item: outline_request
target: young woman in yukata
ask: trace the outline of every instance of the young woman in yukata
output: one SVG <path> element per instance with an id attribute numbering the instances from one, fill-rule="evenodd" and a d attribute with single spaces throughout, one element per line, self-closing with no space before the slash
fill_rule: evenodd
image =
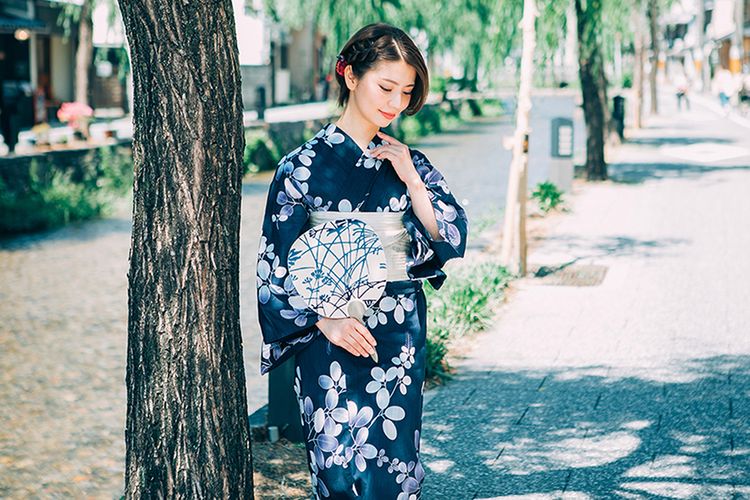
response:
<path id="1" fill-rule="evenodd" d="M 269 191 L 258 258 L 257 275 L 259 319 L 264 341 L 260 370 L 263 374 L 295 354 L 295 390 L 298 396 L 315 498 L 349 499 L 419 499 L 425 472 L 419 456 L 425 365 L 426 305 L 421 279 L 427 279 L 437 289 L 446 277 L 441 268 L 448 259 L 464 256 L 468 220 L 441 175 L 422 153 L 381 132 L 400 114 L 413 115 L 423 106 L 429 89 L 427 68 L 418 47 L 402 30 L 386 24 L 372 24 L 361 29 L 345 44 L 338 57 L 336 76 L 343 113 L 335 122 L 324 125 L 314 137 L 282 158 Z M 381 212 L 396 212 L 406 243 L 401 246 L 402 269 L 389 269 L 389 278 L 382 298 L 366 311 L 364 326 L 353 318 L 333 319 L 322 317 L 308 307 L 295 290 L 286 266 L 290 245 L 308 226 L 312 215 L 321 212 L 367 212 L 369 217 Z M 370 355 L 377 349 L 377 362 Z"/>

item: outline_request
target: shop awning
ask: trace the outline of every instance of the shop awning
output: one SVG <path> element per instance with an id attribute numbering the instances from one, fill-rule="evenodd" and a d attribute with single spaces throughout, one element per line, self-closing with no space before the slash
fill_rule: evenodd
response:
<path id="1" fill-rule="evenodd" d="M 27 30 L 33 32 L 47 32 L 48 30 L 46 23 L 38 19 L 21 18 L 2 13 L 0 16 L 0 33 L 14 33 L 16 30 L 21 29 Z"/>

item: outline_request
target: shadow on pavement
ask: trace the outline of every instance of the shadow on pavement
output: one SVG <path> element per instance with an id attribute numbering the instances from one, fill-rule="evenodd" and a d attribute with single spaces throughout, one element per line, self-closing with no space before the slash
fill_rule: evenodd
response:
<path id="1" fill-rule="evenodd" d="M 576 260 L 588 258 L 610 256 L 614 257 L 629 256 L 650 257 L 665 256 L 672 255 L 667 250 L 687 245 L 691 241 L 681 238 L 639 239 L 626 236 L 615 235 L 606 237 L 590 238 L 567 234 L 546 236 L 545 240 L 551 248 L 564 248 L 566 254 L 576 255 Z"/>
<path id="2" fill-rule="evenodd" d="M 720 171 L 745 171 L 750 170 L 750 166 L 746 165 L 723 166 L 719 165 L 712 166 L 691 164 L 665 163 L 613 163 L 608 166 L 608 173 L 609 177 L 613 182 L 627 184 L 637 184 L 652 180 L 670 179 L 679 178 L 696 178 L 702 175 Z"/>
<path id="3" fill-rule="evenodd" d="M 690 137 L 681 136 L 677 137 L 645 137 L 627 138 L 627 144 L 646 146 L 678 145 L 689 145 L 699 143 L 706 143 L 727 144 L 735 142 L 726 138 L 712 137 Z M 649 126 L 647 130 L 653 130 L 654 127 Z"/>
<path id="4" fill-rule="evenodd" d="M 651 370 L 642 368 L 617 369 L 604 366 L 581 366 L 541 372 L 529 370 L 466 372 L 430 400 L 425 409 L 422 458 L 428 468 L 424 496 L 433 499 L 493 498 L 503 495 L 527 495 L 531 498 L 558 498 L 564 493 L 574 498 L 743 498 L 750 496 L 750 402 L 747 396 L 750 386 L 750 356 L 719 356 Z"/>

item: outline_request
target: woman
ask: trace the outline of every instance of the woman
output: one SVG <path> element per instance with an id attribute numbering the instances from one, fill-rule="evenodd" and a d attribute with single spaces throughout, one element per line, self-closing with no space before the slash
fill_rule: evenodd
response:
<path id="1" fill-rule="evenodd" d="M 468 220 L 440 174 L 420 151 L 410 148 L 380 131 L 401 114 L 412 115 L 423 106 L 429 87 L 426 64 L 414 42 L 401 30 L 383 23 L 363 27 L 346 44 L 338 57 L 336 76 L 343 113 L 335 123 L 326 124 L 315 136 L 280 160 L 268 197 L 257 266 L 259 319 L 264 341 L 261 368 L 263 374 L 295 353 L 295 390 L 299 400 L 313 487 L 317 498 L 418 499 L 425 471 L 419 461 L 419 448 L 425 368 L 426 305 L 420 279 L 425 278 L 437 289 L 446 277 L 441 268 L 448 259 L 464 256 Z M 400 268 L 389 261 L 388 280 L 383 297 L 364 314 L 365 326 L 353 318 L 331 319 L 317 315 L 297 296 L 285 265 L 290 245 L 312 222 L 341 212 L 354 212 L 378 218 L 377 212 L 396 212 L 406 242 L 401 251 L 389 249 L 396 262 L 402 257 Z"/>

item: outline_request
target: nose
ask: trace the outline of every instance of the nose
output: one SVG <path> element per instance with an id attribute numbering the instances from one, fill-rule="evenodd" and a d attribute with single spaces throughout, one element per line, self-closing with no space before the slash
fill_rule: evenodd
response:
<path id="1" fill-rule="evenodd" d="M 389 103 L 393 109 L 398 110 L 400 110 L 402 106 L 402 99 L 403 99 L 400 93 L 393 92 Z"/>

